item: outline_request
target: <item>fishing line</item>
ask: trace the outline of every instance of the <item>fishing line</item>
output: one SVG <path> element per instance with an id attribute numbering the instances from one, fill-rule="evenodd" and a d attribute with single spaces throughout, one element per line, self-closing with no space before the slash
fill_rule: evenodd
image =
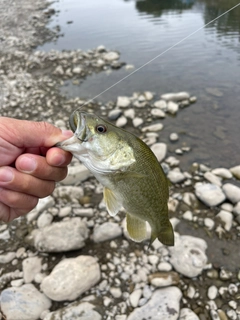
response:
<path id="1" fill-rule="evenodd" d="M 185 41 L 186 40 L 198 32 L 225 15 L 236 8 L 240 5 L 240 1 L 239 3 L 220 15 L 209 22 L 203 26 L 197 29 L 193 32 L 165 50 L 147 62 L 133 71 L 129 74 L 118 81 L 100 93 L 84 103 L 79 109 L 91 102 L 98 97 L 109 90 L 117 85 L 140 70 L 157 59 L 162 56 L 169 51 Z"/>

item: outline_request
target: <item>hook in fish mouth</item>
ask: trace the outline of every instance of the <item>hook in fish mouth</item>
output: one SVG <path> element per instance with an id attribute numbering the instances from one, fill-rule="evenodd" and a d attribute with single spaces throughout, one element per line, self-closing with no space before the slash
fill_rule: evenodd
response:
<path id="1" fill-rule="evenodd" d="M 79 140 L 82 142 L 87 142 L 86 135 L 86 122 L 84 114 L 79 112 L 77 110 L 73 112 L 70 117 L 69 122 L 71 129 L 74 133 L 78 140 Z"/>

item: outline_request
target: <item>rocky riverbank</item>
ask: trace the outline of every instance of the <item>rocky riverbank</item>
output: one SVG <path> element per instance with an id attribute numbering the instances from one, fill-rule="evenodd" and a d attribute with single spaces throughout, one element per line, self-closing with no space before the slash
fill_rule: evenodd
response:
<path id="1" fill-rule="evenodd" d="M 163 246 L 157 240 L 149 249 L 147 241 L 139 244 L 129 240 L 125 225 L 124 211 L 114 217 L 109 217 L 102 199 L 102 187 L 82 164 L 73 158 L 68 177 L 57 186 L 52 196 L 40 200 L 38 206 L 24 218 L 20 218 L 8 225 L 0 223 L 0 270 L 1 310 L 0 319 L 23 320 L 114 319 L 118 320 L 169 319 L 173 320 L 240 319 L 239 297 L 240 273 L 240 255 L 238 245 L 240 233 L 240 163 L 236 159 L 236 166 L 228 168 L 211 167 L 203 163 L 194 163 L 188 171 L 182 170 L 181 162 L 187 154 L 194 151 L 173 128 L 167 143 L 160 142 L 166 117 L 173 117 L 178 121 L 177 114 L 198 106 L 197 98 L 186 92 L 166 94 L 146 91 L 127 97 L 120 96 L 105 104 L 98 102 L 89 103 L 86 107 L 89 112 L 95 112 L 141 137 L 151 148 L 156 155 L 171 183 L 169 205 L 170 216 L 175 232 L 175 246 L 170 248 Z M 24 35 L 26 24 L 18 22 L 25 40 L 12 40 L 11 32 L 3 28 L 5 47 L 1 51 L 0 63 L 1 101 L 1 115 L 32 120 L 45 120 L 63 128 L 67 127 L 70 113 L 85 102 L 83 97 L 68 99 L 60 93 L 60 87 L 65 81 L 80 82 L 93 72 L 104 72 L 123 65 L 119 60 L 119 53 L 107 49 L 103 46 L 85 52 L 80 50 L 61 52 L 54 51 L 47 53 L 38 51 L 32 52 L 31 47 L 40 43 L 29 35 L 34 33 L 46 34 L 47 39 L 56 37 L 57 33 L 46 29 L 47 16 L 53 14 L 44 1 L 35 2 L 34 7 L 30 1 L 25 14 L 33 18 L 37 14 L 37 26 L 32 23 Z"/>

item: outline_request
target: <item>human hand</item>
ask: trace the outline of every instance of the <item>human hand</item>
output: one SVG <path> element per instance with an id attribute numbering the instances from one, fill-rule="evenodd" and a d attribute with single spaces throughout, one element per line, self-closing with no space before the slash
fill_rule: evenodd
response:
<path id="1" fill-rule="evenodd" d="M 64 131 L 46 122 L 37 122 L 22 120 L 18 120 L 5 117 L 0 117 L 0 221 L 8 222 L 31 211 L 37 204 L 39 199 L 48 196 L 53 192 L 56 182 L 65 178 L 67 174 L 67 166 L 70 162 L 72 158 L 71 154 L 58 148 L 53 147 L 57 142 L 62 141 L 72 136 L 72 131 Z"/>

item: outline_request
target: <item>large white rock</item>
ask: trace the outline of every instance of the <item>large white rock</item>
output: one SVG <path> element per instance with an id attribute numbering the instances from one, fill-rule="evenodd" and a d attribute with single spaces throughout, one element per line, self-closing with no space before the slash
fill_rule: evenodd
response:
<path id="1" fill-rule="evenodd" d="M 1 310 L 6 315 L 6 319 L 13 320 L 38 320 L 43 311 L 48 310 L 51 306 L 51 302 L 45 295 L 41 293 L 31 284 L 26 284 L 20 287 L 11 287 L 6 289 L 2 291 L 1 296 Z"/>
<path id="2" fill-rule="evenodd" d="M 141 307 L 137 308 L 128 316 L 127 320 L 142 320 L 146 319 L 157 320 L 163 319 L 170 320 L 177 320 L 179 315 L 180 301 L 182 294 L 179 288 L 173 286 L 162 289 L 159 289 L 155 291 L 150 299 L 146 304 Z"/>
<path id="3" fill-rule="evenodd" d="M 189 99 L 190 97 L 189 93 L 185 92 L 180 92 L 176 93 L 168 93 L 161 95 L 161 98 L 167 101 L 180 101 Z"/>
<path id="4" fill-rule="evenodd" d="M 186 178 L 184 174 L 181 172 L 176 170 L 173 170 L 169 171 L 169 172 L 167 176 L 170 181 L 174 184 L 183 182 Z"/>
<path id="5" fill-rule="evenodd" d="M 235 204 L 240 201 L 240 188 L 232 184 L 228 183 L 224 185 L 223 186 L 223 190 L 229 200 L 234 204 Z"/>
<path id="6" fill-rule="evenodd" d="M 220 178 L 214 174 L 208 171 L 204 173 L 204 178 L 209 181 L 209 182 L 218 186 L 221 187 L 222 183 Z"/>
<path id="7" fill-rule="evenodd" d="M 72 218 L 66 221 L 57 222 L 43 228 L 39 229 L 33 230 L 29 238 L 33 241 L 33 243 L 37 250 L 47 252 L 61 252 L 80 249 L 85 245 L 85 241 L 88 237 L 89 231 L 85 222 L 83 222 L 80 218 L 76 217 L 77 218 Z"/>
<path id="8" fill-rule="evenodd" d="M 222 203 L 226 198 L 225 194 L 223 192 L 219 186 L 213 184 L 207 183 L 208 184 L 197 183 L 195 186 L 195 193 L 196 195 L 199 199 L 200 200 L 208 206 L 211 207 L 216 206 Z"/>
<path id="9" fill-rule="evenodd" d="M 178 104 L 172 101 L 169 101 L 167 105 L 167 112 L 171 114 L 176 114 L 178 112 L 179 108 Z"/>
<path id="10" fill-rule="evenodd" d="M 120 226 L 116 223 L 110 222 L 106 222 L 96 227 L 95 226 L 93 233 L 93 238 L 94 242 L 102 242 L 104 241 L 113 239 L 122 235 L 122 230 Z"/>
<path id="11" fill-rule="evenodd" d="M 240 165 L 230 168 L 231 173 L 238 179 L 240 180 Z"/>
<path id="12" fill-rule="evenodd" d="M 101 320 L 102 316 L 95 310 L 93 309 L 96 307 L 88 302 L 77 302 L 69 305 L 68 306 L 53 312 L 47 314 L 44 318 L 44 320 Z"/>
<path id="13" fill-rule="evenodd" d="M 161 109 L 164 111 L 168 110 L 167 109 L 167 104 L 165 100 L 159 100 L 155 102 L 154 103 L 154 107 Z"/>
<path id="14" fill-rule="evenodd" d="M 68 173 L 67 177 L 63 180 L 60 182 L 65 185 L 70 185 L 84 181 L 92 174 L 90 172 L 84 165 L 80 164 L 79 165 L 73 166 L 68 167 Z"/>
<path id="15" fill-rule="evenodd" d="M 116 52 L 112 51 L 110 52 L 104 53 L 103 56 L 104 60 L 109 61 L 113 61 L 119 59 L 119 54 Z"/>
<path id="16" fill-rule="evenodd" d="M 161 162 L 165 159 L 167 152 L 167 145 L 164 143 L 156 143 L 151 146 L 151 149 L 157 158 L 159 162 Z"/>
<path id="17" fill-rule="evenodd" d="M 213 169 L 212 172 L 214 174 L 224 179 L 231 179 L 232 177 L 232 173 L 230 172 L 231 171 L 225 168 L 215 168 L 217 169 Z"/>
<path id="18" fill-rule="evenodd" d="M 205 240 L 198 238 L 190 236 L 175 236 L 175 243 L 174 247 L 168 247 L 171 255 L 170 259 L 170 263 L 172 264 L 176 271 L 190 278 L 198 276 L 203 270 L 207 263 L 207 257 L 205 253 L 207 248 L 207 244 Z"/>
<path id="19" fill-rule="evenodd" d="M 101 276 L 99 264 L 97 263 L 96 259 L 90 256 L 78 256 L 77 258 L 73 258 L 65 259 L 61 261 L 55 266 L 50 275 L 44 278 L 41 284 L 41 288 L 44 293 L 51 299 L 55 301 L 62 301 L 66 300 L 70 301 L 74 300 L 97 283 L 100 280 Z"/>

